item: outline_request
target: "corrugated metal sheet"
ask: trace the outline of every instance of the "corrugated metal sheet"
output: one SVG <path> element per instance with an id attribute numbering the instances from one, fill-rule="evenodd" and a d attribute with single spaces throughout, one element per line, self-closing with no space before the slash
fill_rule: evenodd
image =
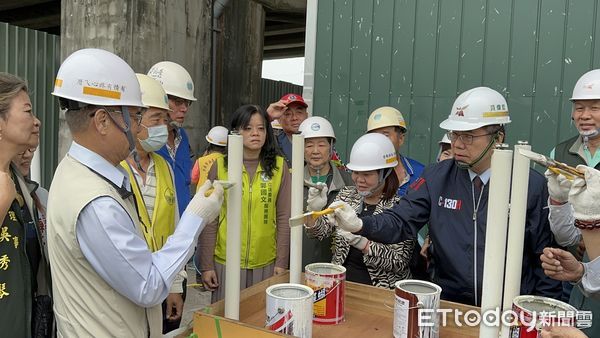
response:
<path id="1" fill-rule="evenodd" d="M 282 81 L 279 81 L 262 78 L 261 81 L 261 102 L 259 103 L 264 110 L 273 102 L 277 102 L 283 95 L 290 93 L 302 94 L 303 87 L 298 85 Z"/>
<path id="2" fill-rule="evenodd" d="M 458 94 L 472 87 L 483 85 L 496 89 L 507 97 L 513 122 L 508 129 L 508 142 L 513 144 L 518 140 L 529 140 L 536 151 L 547 153 L 559 141 L 575 134 L 570 118 L 571 105 L 568 99 L 577 78 L 590 69 L 600 67 L 600 43 L 595 42 L 600 32 L 598 1 L 592 0 L 336 0 L 318 2 L 317 38 L 313 111 L 330 119 L 336 129 L 337 147 L 346 158 L 352 144 L 365 131 L 368 114 L 379 106 L 390 105 L 401 109 L 409 126 L 409 134 L 402 153 L 426 163 L 432 161 L 437 153 L 437 143 L 444 131 L 437 126 L 448 114 L 454 100 Z"/>
<path id="3" fill-rule="evenodd" d="M 60 41 L 58 36 L 53 35 L 29 29 L 14 26 L 4 23 L 0 23 L 0 46 L 4 47 L 0 54 L 0 71 L 15 74 L 27 81 L 34 112 L 40 120 L 42 124 L 40 139 L 40 149 L 42 174 L 41 181 L 42 186 L 48 187 L 57 164 L 58 126 L 58 116 L 59 112 L 57 100 L 50 94 L 53 88 L 54 79 L 60 64 Z"/>

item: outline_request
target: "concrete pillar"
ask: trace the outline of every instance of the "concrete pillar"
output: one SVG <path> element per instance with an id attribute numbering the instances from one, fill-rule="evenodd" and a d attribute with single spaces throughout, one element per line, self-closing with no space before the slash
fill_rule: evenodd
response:
<path id="1" fill-rule="evenodd" d="M 254 1 L 244 1 L 234 0 L 229 2 L 220 21 L 219 47 L 217 73 L 218 90 L 217 95 L 217 122 L 229 127 L 231 115 L 241 104 L 258 103 L 260 99 L 263 42 L 265 14 L 263 6 Z"/>
<path id="2" fill-rule="evenodd" d="M 195 81 L 197 101 L 191 106 L 184 126 L 188 132 L 193 152 L 197 154 L 205 144 L 204 135 L 209 131 L 210 87 L 210 58 L 211 8 L 212 0 L 180 0 L 176 1 L 158 0 L 80 0 L 80 1 L 61 1 L 61 55 L 63 59 L 76 50 L 83 48 L 102 48 L 113 52 L 129 63 L 136 72 L 145 73 L 156 62 L 167 60 L 179 63 L 189 71 Z M 72 139 L 62 115 L 60 119 L 59 144 L 59 159 L 63 158 Z"/>

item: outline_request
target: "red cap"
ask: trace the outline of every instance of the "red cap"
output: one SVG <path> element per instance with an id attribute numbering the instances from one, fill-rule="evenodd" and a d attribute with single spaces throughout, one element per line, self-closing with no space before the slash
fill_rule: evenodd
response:
<path id="1" fill-rule="evenodd" d="M 302 96 L 301 96 L 297 94 L 290 93 L 285 95 L 279 100 L 281 101 L 287 106 L 292 103 L 294 102 L 298 102 L 299 103 L 306 108 L 308 106 L 305 102 Z"/>

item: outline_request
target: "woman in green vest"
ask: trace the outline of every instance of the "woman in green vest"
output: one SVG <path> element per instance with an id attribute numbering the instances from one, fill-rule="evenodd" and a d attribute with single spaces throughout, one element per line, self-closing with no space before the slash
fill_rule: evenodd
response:
<path id="1" fill-rule="evenodd" d="M 0 326 L 3 337 L 49 337 L 53 335 L 50 293 L 50 274 L 44 248 L 41 242 L 38 213 L 27 183 L 15 165 L 11 166 L 11 160 L 31 148 L 36 148 L 39 142 L 40 122 L 32 112 L 32 106 L 27 90 L 26 83 L 18 77 L 5 73 L 0 73 L 0 218 L 2 222 L 0 226 Z"/>
<path id="2" fill-rule="evenodd" d="M 255 105 L 245 105 L 238 108 L 233 114 L 230 130 L 239 132 L 243 138 L 242 211 L 241 238 L 241 271 L 242 289 L 286 270 L 289 262 L 289 241 L 290 231 L 289 227 L 290 207 L 290 176 L 288 167 L 283 157 L 279 155 L 273 132 L 265 111 Z M 200 236 L 196 257 L 199 262 L 204 286 L 213 291 L 212 300 L 214 302 L 224 297 L 225 259 L 226 255 L 227 211 L 224 203 L 218 221 L 207 225 Z M 227 157 L 220 157 L 209 171 L 209 179 L 227 180 Z"/>

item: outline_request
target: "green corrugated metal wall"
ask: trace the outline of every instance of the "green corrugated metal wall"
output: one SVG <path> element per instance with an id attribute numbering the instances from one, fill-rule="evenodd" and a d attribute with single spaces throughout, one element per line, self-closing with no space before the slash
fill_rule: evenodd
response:
<path id="1" fill-rule="evenodd" d="M 600 35 L 600 6 L 593 0 L 320 0 L 318 4 L 317 35 L 313 114 L 330 118 L 336 130 L 338 148 L 347 160 L 352 143 L 365 131 L 368 114 L 378 106 L 389 105 L 400 108 L 409 124 L 409 136 L 402 153 L 426 163 L 432 161 L 437 152 L 437 142 L 444 132 L 437 126 L 448 115 L 454 100 L 459 93 L 473 87 L 483 85 L 496 89 L 507 96 L 512 122 L 508 129 L 508 142 L 514 144 L 518 140 L 528 140 L 536 151 L 548 153 L 557 142 L 577 133 L 570 120 L 571 105 L 568 100 L 575 82 L 587 70 L 600 67 L 600 44 L 595 41 Z"/>
<path id="2" fill-rule="evenodd" d="M 0 54 L 0 71 L 15 74 L 27 81 L 34 112 L 40 120 L 42 124 L 40 139 L 40 149 L 42 174 L 40 183 L 45 187 L 49 186 L 54 170 L 57 164 L 58 132 L 58 117 L 59 111 L 57 101 L 50 94 L 60 62 L 60 41 L 58 36 L 53 35 L 38 31 L 14 26 L 4 23 L 0 23 L 0 46 L 4 47 Z"/>

